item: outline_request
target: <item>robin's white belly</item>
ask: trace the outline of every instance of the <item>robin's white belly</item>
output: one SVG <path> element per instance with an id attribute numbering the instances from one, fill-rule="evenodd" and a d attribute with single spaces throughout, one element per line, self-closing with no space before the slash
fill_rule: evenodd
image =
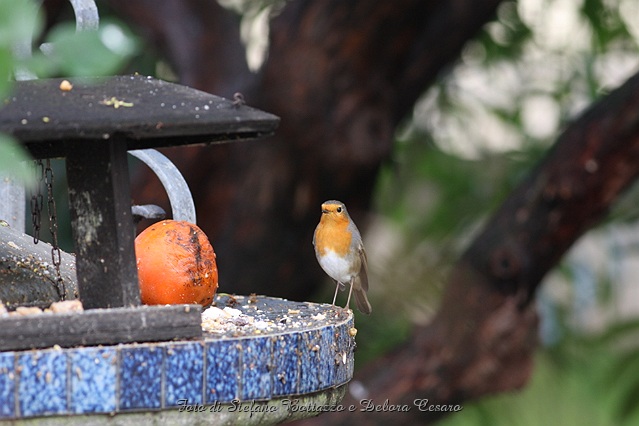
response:
<path id="1" fill-rule="evenodd" d="M 339 282 L 344 284 L 348 284 L 355 273 L 353 271 L 353 265 L 349 262 L 348 258 L 341 257 L 331 250 L 328 250 L 324 256 L 318 258 L 320 265 L 323 269 L 330 277 Z"/>

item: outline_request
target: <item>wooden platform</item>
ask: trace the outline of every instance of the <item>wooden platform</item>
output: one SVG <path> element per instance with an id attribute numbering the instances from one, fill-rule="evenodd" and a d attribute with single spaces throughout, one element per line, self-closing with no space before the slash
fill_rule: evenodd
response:
<path id="1" fill-rule="evenodd" d="M 44 313 L 19 316 L 8 316 L 0 317 L 0 351 L 43 348 L 55 346 L 68 347 L 91 345 L 173 340 L 178 336 L 183 339 L 201 337 L 202 333 L 200 322 L 201 305 L 175 305 L 173 306 L 145 306 L 124 308 L 96 309 L 80 312 L 58 313 Z"/>
<path id="2" fill-rule="evenodd" d="M 245 105 L 236 105 L 232 101 L 185 86 L 141 75 L 91 78 L 83 77 L 69 79 L 73 87 L 70 91 L 62 91 L 59 86 L 64 79 L 46 79 L 17 82 L 0 111 L 0 131 L 13 135 L 23 143 L 35 158 L 67 157 L 71 148 L 66 144 L 70 141 L 80 141 L 87 146 L 98 145 L 114 137 L 126 139 L 126 150 L 188 145 L 258 138 L 273 134 L 279 122 L 278 117 Z"/>

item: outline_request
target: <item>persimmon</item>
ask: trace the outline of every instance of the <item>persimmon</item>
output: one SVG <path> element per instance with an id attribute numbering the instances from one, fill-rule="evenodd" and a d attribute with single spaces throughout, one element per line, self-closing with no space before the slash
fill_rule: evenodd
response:
<path id="1" fill-rule="evenodd" d="M 165 304 L 200 304 L 204 306 L 210 305 L 218 287 L 218 273 L 216 263 L 216 255 L 205 233 L 194 224 L 185 221 L 165 220 L 150 226 L 140 233 L 135 240 L 135 248 L 138 274 L 142 303 L 150 305 Z"/>

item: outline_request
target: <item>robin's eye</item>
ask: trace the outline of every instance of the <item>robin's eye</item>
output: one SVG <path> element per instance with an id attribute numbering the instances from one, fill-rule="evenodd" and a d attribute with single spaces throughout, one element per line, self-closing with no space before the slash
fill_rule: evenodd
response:
<path id="1" fill-rule="evenodd" d="M 336 213 L 341 213 L 342 211 L 342 207 L 337 207 L 336 211 L 338 212 Z"/>

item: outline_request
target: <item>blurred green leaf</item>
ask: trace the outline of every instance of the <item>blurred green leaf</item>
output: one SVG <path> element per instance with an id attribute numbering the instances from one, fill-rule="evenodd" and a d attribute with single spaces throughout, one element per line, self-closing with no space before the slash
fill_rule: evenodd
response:
<path id="1" fill-rule="evenodd" d="M 636 403 L 639 393 L 639 345 L 636 340 L 639 335 L 639 320 L 630 320 L 607 329 L 594 337 L 582 336 L 568 329 L 563 341 L 555 347 L 542 349 L 536 357 L 534 370 L 530 382 L 522 391 L 486 398 L 465 404 L 464 410 L 445 419 L 438 424 L 442 426 L 486 425 L 497 426 L 503 425 L 534 426 L 545 424 L 578 425 L 635 425 L 639 415 L 639 408 Z"/>
<path id="2" fill-rule="evenodd" d="M 623 20 L 619 14 L 619 7 L 614 2 L 599 0 L 583 0 L 583 4 L 581 10 L 583 15 L 590 25 L 592 33 L 594 47 L 599 51 L 603 51 L 612 43 L 617 41 L 630 39 L 631 35 Z"/>
<path id="3" fill-rule="evenodd" d="M 19 143 L 12 137 L 0 132 L 0 174 L 4 176 L 9 175 L 21 181 L 28 186 L 34 184 L 34 176 L 28 165 L 31 159 L 29 155 Z"/>
<path id="4" fill-rule="evenodd" d="M 22 42 L 29 42 L 39 34 L 43 26 L 43 22 L 42 18 L 38 12 L 38 7 L 35 1 L 31 0 L 0 0 L 0 46 L 12 48 L 15 44 Z"/>
<path id="5" fill-rule="evenodd" d="M 362 321 L 356 319 L 358 331 L 357 336 L 358 348 L 361 350 L 355 359 L 356 369 L 381 356 L 388 352 L 403 342 L 410 336 L 411 328 L 409 323 L 405 317 L 401 315 L 396 315 L 391 317 L 385 316 L 371 316 Z M 359 317 L 359 312 L 355 314 Z"/>
<path id="6" fill-rule="evenodd" d="M 497 13 L 497 20 L 487 25 L 481 32 L 476 40 L 483 46 L 485 53 L 485 58 L 487 63 L 503 59 L 511 60 L 521 54 L 524 47 L 524 42 L 530 39 L 533 33 L 531 29 L 522 21 L 517 8 L 517 3 L 512 1 L 505 1 L 500 4 Z"/>
<path id="7" fill-rule="evenodd" d="M 137 42 L 133 36 L 114 23 L 104 23 L 98 31 L 90 31 L 76 32 L 75 25 L 71 23 L 64 23 L 58 25 L 51 30 L 47 37 L 50 48 L 46 55 L 40 52 L 35 53 L 30 65 L 40 75 L 49 76 L 53 75 L 66 76 L 90 76 L 111 75 L 117 72 L 137 49 Z"/>
<path id="8" fill-rule="evenodd" d="M 10 79 L 15 69 L 21 58 L 16 58 L 17 50 L 23 55 L 27 54 L 32 38 L 37 37 L 42 29 L 43 21 L 38 11 L 38 6 L 36 2 L 32 0 L 23 0 L 19 1 L 7 0 L 0 0 L 0 97 L 5 96 L 10 84 Z"/>
<path id="9" fill-rule="evenodd" d="M 467 159 L 447 153 L 427 142 L 428 136 L 421 134 L 414 134 L 411 140 L 398 144 L 396 159 L 397 163 L 383 169 L 378 184 L 379 209 L 405 229 L 407 235 L 419 240 L 426 236 L 430 239 L 450 238 L 456 235 L 462 235 L 484 215 L 494 210 L 542 155 L 543 149 L 537 146 L 532 146 L 516 152 L 498 153 L 486 153 L 478 159 Z"/>
<path id="10" fill-rule="evenodd" d="M 14 65 L 13 55 L 10 48 L 0 45 L 0 97 L 4 97 L 7 93 L 9 89 L 11 84 L 9 79 L 12 74 Z"/>

